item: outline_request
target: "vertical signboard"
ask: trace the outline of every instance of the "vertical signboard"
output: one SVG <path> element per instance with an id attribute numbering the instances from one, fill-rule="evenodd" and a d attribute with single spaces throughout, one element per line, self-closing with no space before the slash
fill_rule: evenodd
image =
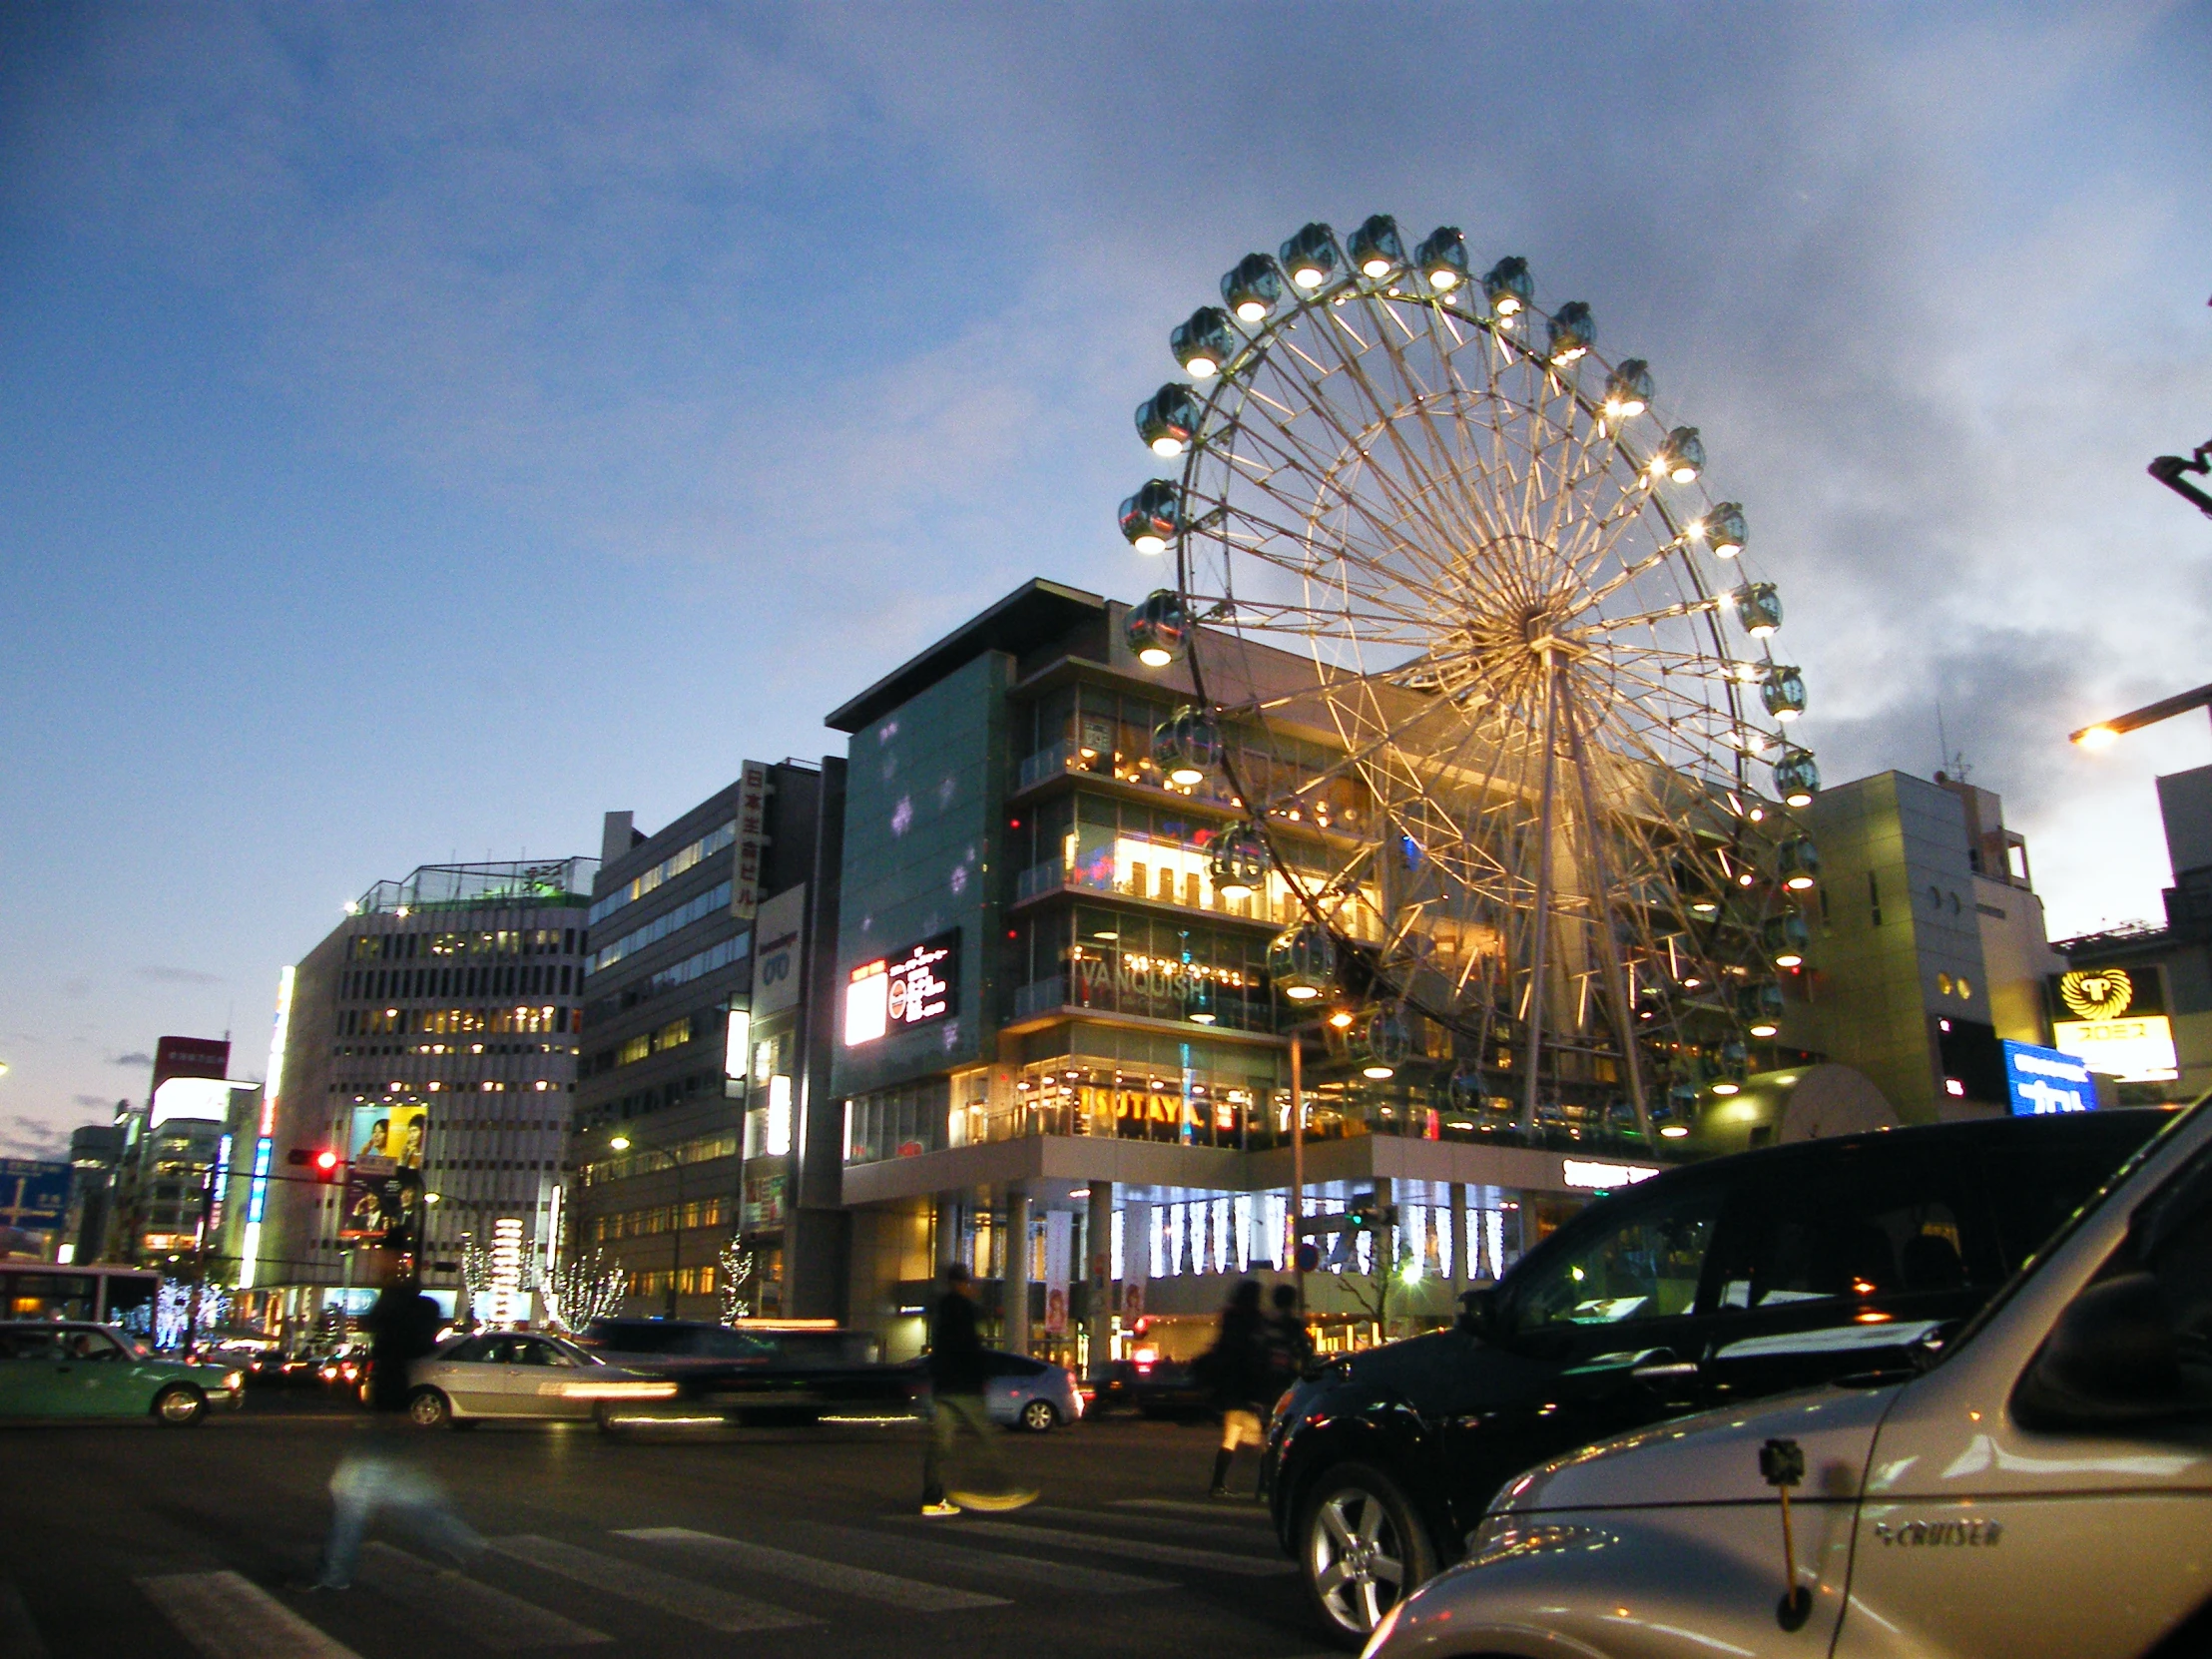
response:
<path id="1" fill-rule="evenodd" d="M 422 1196 L 421 1163 L 427 1128 L 426 1108 L 418 1102 L 358 1106 L 353 1109 L 345 1198 L 339 1231 L 341 1241 L 409 1249 L 418 1235 Z"/>
<path id="2" fill-rule="evenodd" d="M 764 857 L 769 838 L 766 829 L 767 801 L 771 791 L 767 765 L 749 761 L 744 764 L 741 776 L 733 872 L 731 914 L 740 919 L 754 919 L 760 904 Z"/>
<path id="3" fill-rule="evenodd" d="M 1069 1329 L 1070 1252 L 1072 1245 L 1072 1215 L 1055 1209 L 1045 1216 L 1045 1331 L 1048 1336 L 1065 1337 Z"/>
<path id="4" fill-rule="evenodd" d="M 755 929 L 754 959 L 755 963 L 751 1007 L 754 1017 L 759 1020 L 796 1006 L 800 999 L 803 971 L 802 933 L 808 889 L 803 883 L 778 894 L 759 907 Z"/>

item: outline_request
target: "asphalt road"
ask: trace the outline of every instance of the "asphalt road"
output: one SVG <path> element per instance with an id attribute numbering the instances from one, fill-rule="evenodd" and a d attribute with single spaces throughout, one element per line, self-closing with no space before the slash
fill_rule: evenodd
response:
<path id="1" fill-rule="evenodd" d="M 366 1417 L 318 1402 L 256 1399 L 186 1431 L 133 1422 L 0 1426 L 0 1659 L 440 1659 L 576 1648 L 604 1656 L 741 1654 L 814 1659 L 856 1652 L 915 1659 L 1200 1653 L 1208 1659 L 1289 1659 L 1325 1648 L 1259 1504 L 1204 1500 L 1214 1441 L 1210 1430 L 1117 1417 L 1002 1441 L 1044 1498 L 1014 1515 L 917 1518 L 921 1433 L 915 1424 L 737 1430 L 613 1440 L 588 1427 L 490 1423 L 471 1433 L 409 1430 L 406 1454 L 445 1485 L 456 1510 L 494 1546 L 461 1572 L 397 1524 L 374 1526 L 355 1587 L 333 1595 L 287 1588 L 312 1574 L 331 1510 L 327 1481 Z"/>

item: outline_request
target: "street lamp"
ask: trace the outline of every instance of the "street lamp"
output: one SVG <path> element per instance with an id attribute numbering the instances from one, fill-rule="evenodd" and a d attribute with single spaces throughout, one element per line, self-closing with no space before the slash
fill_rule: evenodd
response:
<path id="1" fill-rule="evenodd" d="M 2212 706 L 2212 685 L 2206 685 L 2078 730 L 2069 735 L 2074 745 L 2093 752 L 2110 747 L 2120 736 L 2179 715 Z"/>
<path id="2" fill-rule="evenodd" d="M 638 1150 L 661 1153 L 675 1174 L 675 1204 L 671 1231 L 671 1263 L 666 1301 L 666 1317 L 673 1320 L 677 1317 L 678 1282 L 681 1269 L 681 1240 L 685 1216 L 684 1165 L 680 1156 L 666 1146 L 641 1146 Z M 639 1143 L 626 1131 L 618 1130 L 609 1138 L 608 1147 L 617 1154 L 628 1152 Z"/>

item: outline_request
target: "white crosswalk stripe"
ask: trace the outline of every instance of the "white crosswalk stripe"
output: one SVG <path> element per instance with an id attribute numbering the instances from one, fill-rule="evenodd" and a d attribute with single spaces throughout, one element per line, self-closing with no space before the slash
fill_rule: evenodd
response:
<path id="1" fill-rule="evenodd" d="M 632 1562 L 533 1534 L 492 1540 L 491 1547 L 500 1554 L 559 1575 L 609 1595 L 652 1607 L 726 1633 L 796 1628 L 822 1623 L 819 1619 L 737 1595 Z"/>
<path id="2" fill-rule="evenodd" d="M 1019 1523 L 967 1520 L 944 1523 L 923 1522 L 917 1517 L 914 1524 L 943 1524 L 957 1533 L 1074 1550 L 1087 1550 L 1131 1558 L 1251 1576 L 1272 1576 L 1293 1570 L 1289 1561 L 1243 1554 Z"/>
<path id="3" fill-rule="evenodd" d="M 456 1572 L 440 1568 L 379 1541 L 364 1546 L 356 1581 L 462 1631 L 481 1645 L 503 1651 L 525 1648 L 588 1645 L 612 1641 L 610 1636 Z"/>
<path id="4" fill-rule="evenodd" d="M 1007 1605 L 1005 1598 L 945 1587 L 683 1527 L 623 1529 L 617 1535 L 647 1543 L 668 1546 L 746 1569 L 914 1611 L 933 1612 Z"/>
<path id="5" fill-rule="evenodd" d="M 932 1537 L 924 1538 L 816 1523 L 788 1523 L 779 1534 L 796 1543 L 820 1540 L 829 1547 L 862 1551 L 873 1559 L 911 1573 L 960 1573 L 1046 1585 L 1057 1590 L 1117 1594 L 1178 1588 L 1171 1581 L 1062 1562 L 1009 1554 L 998 1550 L 967 1548 Z"/>
<path id="6" fill-rule="evenodd" d="M 220 1571 L 140 1577 L 135 1583 L 178 1632 L 207 1659 L 359 1659 L 354 1651 L 331 1638 L 236 1572 Z"/>

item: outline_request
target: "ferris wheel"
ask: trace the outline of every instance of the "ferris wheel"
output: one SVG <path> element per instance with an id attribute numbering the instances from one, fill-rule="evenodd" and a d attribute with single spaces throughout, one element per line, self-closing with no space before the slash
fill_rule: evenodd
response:
<path id="1" fill-rule="evenodd" d="M 1808 698 L 1801 673 L 1774 652 L 1784 613 L 1775 585 L 1752 573 L 1744 507 L 1710 494 L 1700 433 L 1660 417 L 1648 364 L 1602 357 L 1588 303 L 1539 307 L 1526 262 L 1506 257 L 1475 277 L 1460 231 L 1439 228 L 1408 254 L 1392 219 L 1376 215 L 1345 240 L 1321 223 L 1240 262 L 1169 339 L 1188 378 L 1163 385 L 1137 409 L 1139 436 L 1180 471 L 1148 481 L 1120 508 L 1123 535 L 1141 553 L 1172 556 L 1172 579 L 1129 613 L 1129 645 L 1152 668 L 1183 660 L 1196 695 L 1155 733 L 1155 758 L 1172 771 L 1219 770 L 1248 821 L 1215 843 L 1216 885 L 1248 891 L 1264 866 L 1295 896 L 1296 916 L 1269 952 L 1276 987 L 1291 999 L 1353 1010 L 1352 1054 L 1373 1078 L 1422 1066 L 1458 1109 L 1533 1127 L 1552 1120 L 1675 1134 L 1701 1089 L 1733 1092 L 1783 1003 L 1777 974 L 1800 964 L 1808 931 L 1795 907 L 1815 884 L 1818 854 L 1787 816 L 1819 788 L 1814 758 L 1790 739 Z"/>

